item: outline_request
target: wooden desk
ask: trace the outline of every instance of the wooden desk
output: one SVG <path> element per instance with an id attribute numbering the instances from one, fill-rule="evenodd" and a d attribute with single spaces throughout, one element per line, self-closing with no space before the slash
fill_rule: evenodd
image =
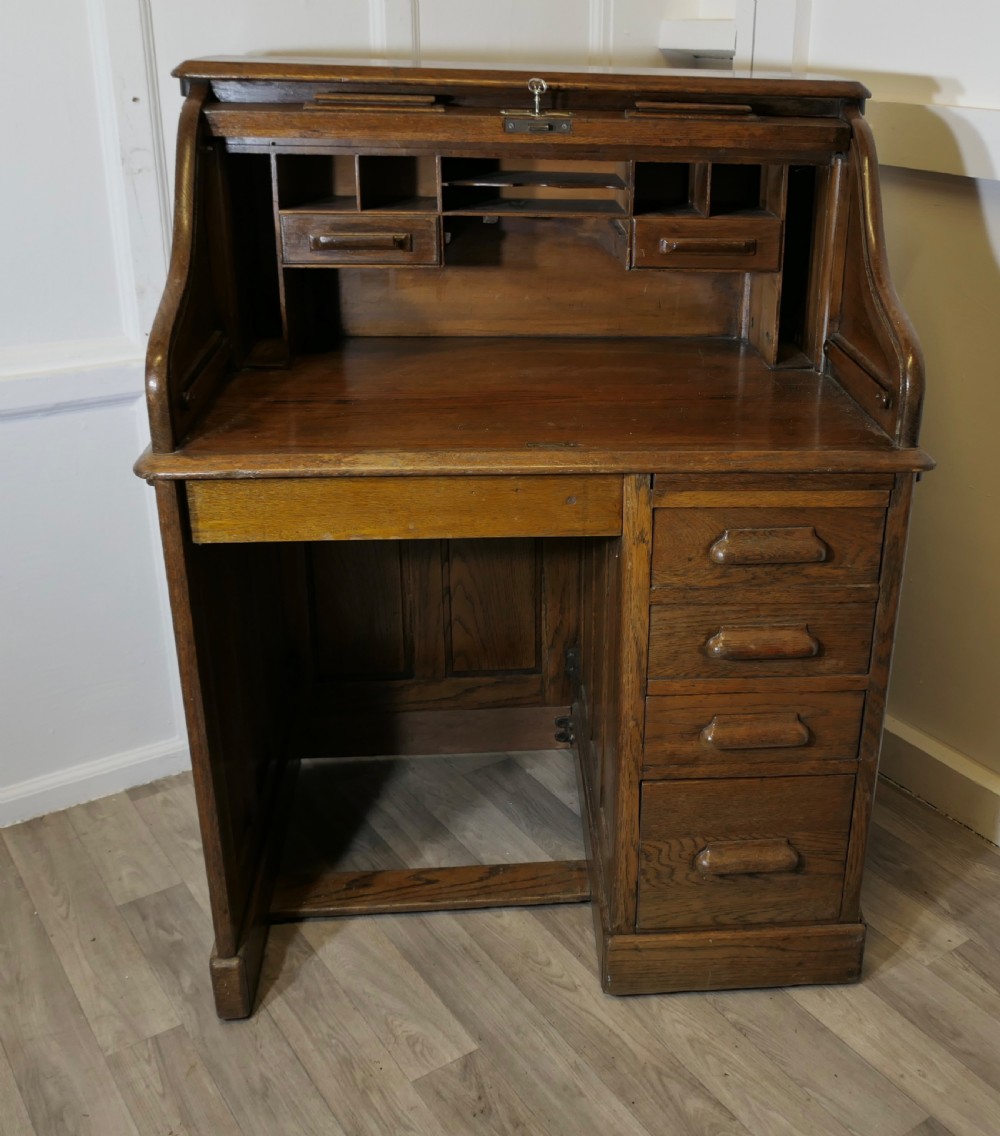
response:
<path id="1" fill-rule="evenodd" d="M 913 474 L 931 464 L 915 446 L 922 390 L 920 354 L 885 271 L 875 159 L 855 82 L 550 72 L 535 114 L 526 72 L 271 60 L 212 60 L 177 69 L 187 93 L 178 140 L 177 210 L 171 271 L 148 353 L 151 447 L 136 467 L 157 489 L 217 939 L 211 970 L 221 1016 L 249 1015 L 270 922 L 360 912 L 594 900 L 603 987 L 618 994 L 846 980 L 859 976 L 864 934 L 859 898 Z M 412 753 L 431 726 L 467 751 L 550 745 L 555 717 L 578 754 L 587 818 L 587 860 L 348 871 L 330 854 L 290 855 L 303 841 L 297 798 L 336 828 L 339 760 L 363 754 Z M 323 791 L 302 784 L 303 757 L 323 771 Z"/>

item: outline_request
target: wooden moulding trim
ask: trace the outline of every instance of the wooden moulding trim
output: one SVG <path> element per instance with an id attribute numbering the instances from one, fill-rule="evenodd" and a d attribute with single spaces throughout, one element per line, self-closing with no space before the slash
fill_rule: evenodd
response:
<path id="1" fill-rule="evenodd" d="M 814 490 L 807 487 L 772 490 L 687 490 L 657 484 L 654 489 L 653 503 L 655 508 L 825 508 L 886 507 L 889 501 L 889 490 L 852 490 L 834 491 Z"/>
<path id="2" fill-rule="evenodd" d="M 791 480 L 781 473 L 765 473 L 750 477 L 740 474 L 700 476 L 659 474 L 654 478 L 653 497 L 654 507 L 774 507 L 798 507 L 799 501 L 804 506 L 845 507 L 888 505 L 894 479 L 890 473 L 845 473 L 800 475 Z"/>
<path id="3" fill-rule="evenodd" d="M 912 324 L 903 309 L 891 280 L 886 252 L 877 160 L 872 132 L 858 107 L 848 106 L 845 113 L 852 128 L 855 159 L 852 163 L 856 203 L 859 210 L 864 266 L 871 294 L 882 325 L 873 329 L 888 353 L 897 360 L 898 373 L 890 379 L 896 402 L 895 437 L 901 446 L 915 445 L 918 430 L 924 385 L 924 360 Z M 880 381 L 883 376 L 872 376 Z"/>
<path id="4" fill-rule="evenodd" d="M 822 603 L 876 602 L 878 596 L 877 585 L 853 584 L 843 585 L 818 583 L 771 583 L 764 585 L 739 582 L 743 598 L 756 597 L 774 602 L 807 600 Z M 655 585 L 650 589 L 649 602 L 653 604 L 675 604 L 681 601 L 691 605 L 704 604 L 718 604 L 720 597 L 732 584 L 714 586 L 686 587 L 682 584 Z"/>
<path id="5" fill-rule="evenodd" d="M 673 781 L 782 776 L 803 776 L 845 774 L 855 774 L 858 768 L 858 761 L 851 759 L 834 759 L 786 761 L 735 761 L 727 764 L 720 762 L 684 766 L 670 763 L 669 759 L 647 758 L 643 770 L 643 781 L 658 780 L 669 780 Z"/>
<path id="6" fill-rule="evenodd" d="M 586 860 L 414 869 L 398 869 L 371 871 L 325 871 L 304 879 L 280 878 L 271 899 L 271 922 L 286 922 L 310 917 L 563 903 L 588 901 L 591 893 Z"/>
<path id="7" fill-rule="evenodd" d="M 193 84 L 182 108 L 177 135 L 175 199 L 171 256 L 166 285 L 150 332 L 146 360 L 146 388 L 153 450 L 169 451 L 175 443 L 170 405 L 169 374 L 169 358 L 174 329 L 187 291 L 190 287 L 196 215 L 197 144 L 201 114 L 209 93 L 207 82 Z"/>
<path id="8" fill-rule="evenodd" d="M 788 927 L 613 936 L 609 941 L 603 984 L 608 993 L 620 995 L 827 983 L 852 982 L 860 978 L 865 934 L 864 923 Z"/>
<path id="9" fill-rule="evenodd" d="M 452 65 L 430 61 L 417 66 L 343 59 L 304 58 L 291 59 L 276 56 L 268 58 L 225 57 L 184 61 L 171 74 L 182 79 L 217 79 L 331 82 L 338 84 L 388 82 L 415 86 L 496 88 L 522 87 L 538 70 L 503 69 L 489 70 L 472 63 Z M 739 95 L 864 99 L 871 96 L 867 88 L 855 80 L 790 77 L 786 78 L 750 79 L 691 75 L 673 76 L 656 69 L 621 70 L 618 74 L 608 74 L 602 69 L 561 72 L 552 68 L 541 70 L 554 89 L 676 93 L 689 101 L 693 94 L 715 96 L 729 103 Z"/>
<path id="10" fill-rule="evenodd" d="M 363 475 L 368 477 L 472 474 L 627 473 L 639 468 L 665 474 L 681 472 L 726 473 L 772 473 L 921 471 L 934 468 L 934 462 L 922 450 L 912 449 L 801 451 L 599 451 L 579 453 L 548 451 L 541 457 L 521 451 L 368 451 L 322 454 L 251 454 L 220 457 L 190 457 L 181 452 L 157 453 L 147 449 L 134 466 L 137 475 L 149 481 L 165 479 L 198 480 L 329 477 Z"/>
<path id="11" fill-rule="evenodd" d="M 647 694 L 651 696 L 669 696 L 676 695 L 761 693 L 768 694 L 793 693 L 803 691 L 817 691 L 826 692 L 868 690 L 869 680 L 866 675 L 846 675 L 842 676 L 801 676 L 794 678 L 721 679 L 649 679 L 647 683 Z"/>

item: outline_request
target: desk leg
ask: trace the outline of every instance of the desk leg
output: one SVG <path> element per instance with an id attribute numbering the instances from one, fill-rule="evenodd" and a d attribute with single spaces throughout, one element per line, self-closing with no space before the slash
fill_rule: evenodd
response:
<path id="1" fill-rule="evenodd" d="M 160 522 L 215 935 L 211 974 L 219 1017 L 238 1018 L 251 1014 L 267 933 L 267 915 L 275 854 L 281 827 L 276 821 L 283 774 L 292 773 L 281 727 L 293 676 L 287 673 L 289 652 L 284 615 L 274 602 L 282 594 L 280 548 L 257 545 L 195 546 L 190 539 L 184 483 L 161 482 L 156 485 Z"/>

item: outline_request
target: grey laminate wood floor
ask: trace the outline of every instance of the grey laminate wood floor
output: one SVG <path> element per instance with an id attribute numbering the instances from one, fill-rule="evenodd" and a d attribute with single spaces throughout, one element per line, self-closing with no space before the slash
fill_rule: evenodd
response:
<path id="1" fill-rule="evenodd" d="M 214 1013 L 207 978 L 210 931 L 190 779 L 185 775 L 6 829 L 0 848 L 0 1135 L 238 1134 L 529 1134 L 690 1136 L 997 1136 L 1000 1132 L 1000 851 L 886 785 L 880 789 L 864 909 L 872 927 L 864 982 L 860 986 L 614 999 L 597 989 L 590 913 L 585 906 L 381 917 L 276 928 L 271 937 L 261 1010 L 247 1023 L 220 1023 Z M 357 859 L 433 850 L 452 863 L 465 852 L 517 846 L 519 855 L 562 855 L 555 833 L 571 843 L 575 795 L 566 753 L 472 759 L 440 796 L 427 796 L 421 768 L 408 771 L 402 789 L 420 788 L 424 811 L 404 809 L 405 793 L 373 813 L 351 850 Z M 514 808 L 510 785 L 532 787 L 533 810 Z"/>

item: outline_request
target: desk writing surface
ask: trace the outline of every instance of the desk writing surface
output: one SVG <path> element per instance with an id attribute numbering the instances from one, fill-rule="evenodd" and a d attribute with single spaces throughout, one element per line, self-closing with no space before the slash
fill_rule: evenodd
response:
<path id="1" fill-rule="evenodd" d="M 794 452 L 867 453 L 873 462 L 893 455 L 892 443 L 831 380 L 806 369 L 769 369 L 753 349 L 737 340 L 436 338 L 347 339 L 337 351 L 299 358 L 289 369 L 244 372 L 235 376 L 192 437 L 176 455 L 159 457 L 160 467 L 223 473 L 250 462 L 308 469 L 318 458 L 369 471 L 405 472 L 408 462 L 425 473 L 465 460 L 471 467 L 501 471 L 528 461 L 536 469 L 626 470 L 655 451 L 663 468 L 670 468 L 675 455 Z"/>

